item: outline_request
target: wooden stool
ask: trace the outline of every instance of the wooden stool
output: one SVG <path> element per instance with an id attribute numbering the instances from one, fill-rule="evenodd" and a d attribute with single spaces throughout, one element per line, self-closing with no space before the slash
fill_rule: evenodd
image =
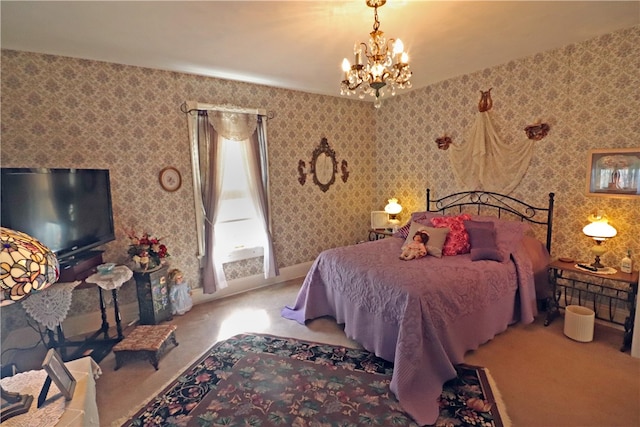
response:
<path id="1" fill-rule="evenodd" d="M 175 337 L 176 325 L 140 325 L 135 327 L 131 333 L 112 348 L 116 359 L 115 370 L 119 369 L 125 360 L 139 358 L 143 357 L 149 360 L 157 371 L 159 359 L 165 351 L 170 340 L 176 347 L 178 344 Z"/>

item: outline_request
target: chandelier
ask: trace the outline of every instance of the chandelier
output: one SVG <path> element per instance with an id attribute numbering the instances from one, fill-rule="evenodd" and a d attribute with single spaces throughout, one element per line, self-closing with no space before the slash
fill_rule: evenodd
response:
<path id="1" fill-rule="evenodd" d="M 409 68 L 408 56 L 400 39 L 386 39 L 383 32 L 379 30 L 380 24 L 378 17 L 377 9 L 385 4 L 387 0 L 366 0 L 367 6 L 374 8 L 374 22 L 368 45 L 363 42 L 354 44 L 355 65 L 351 65 L 346 57 L 341 65 L 344 72 L 344 79 L 341 83 L 341 95 L 351 95 L 357 93 L 361 100 L 368 94 L 375 97 L 374 108 L 379 108 L 381 104 L 380 98 L 384 95 L 386 90 L 390 90 L 392 96 L 396 95 L 396 89 L 411 88 L 410 80 L 412 73 Z M 363 52 L 367 62 L 363 64 Z"/>

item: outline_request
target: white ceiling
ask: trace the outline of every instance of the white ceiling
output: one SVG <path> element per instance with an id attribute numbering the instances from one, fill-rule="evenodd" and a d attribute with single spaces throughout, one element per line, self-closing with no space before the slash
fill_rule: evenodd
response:
<path id="1" fill-rule="evenodd" d="M 341 62 L 344 56 L 352 60 L 354 42 L 366 42 L 373 25 L 373 9 L 367 7 L 364 0 L 340 1 L 117 1 L 9 1 L 1 0 L 1 47 L 5 48 L 89 59 L 231 79 L 315 93 L 339 96 L 339 83 L 342 77 Z M 599 35 L 640 24 L 640 1 L 437 1 L 389 0 L 378 11 L 381 30 L 390 38 L 401 38 L 410 56 L 413 88 L 423 87 L 449 78 L 505 63 L 511 60 L 595 37 Z"/>

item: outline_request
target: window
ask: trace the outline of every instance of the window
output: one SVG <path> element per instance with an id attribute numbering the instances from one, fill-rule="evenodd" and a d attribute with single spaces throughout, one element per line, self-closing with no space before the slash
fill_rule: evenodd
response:
<path id="1" fill-rule="evenodd" d="M 270 227 L 267 134 L 267 111 L 229 106 L 220 106 L 187 101 L 180 108 L 186 113 L 191 149 L 194 185 L 194 196 L 198 254 L 202 269 L 202 284 L 205 293 L 213 293 L 228 286 L 222 264 L 244 259 L 262 256 L 264 277 L 268 279 L 279 274 Z"/>
<path id="2" fill-rule="evenodd" d="M 223 144 L 219 167 L 223 169 L 220 203 L 215 225 L 216 241 L 215 253 L 225 262 L 235 261 L 254 257 L 261 256 L 267 240 L 262 221 L 258 216 L 256 207 L 252 197 L 245 155 L 241 142 L 220 138 Z"/>

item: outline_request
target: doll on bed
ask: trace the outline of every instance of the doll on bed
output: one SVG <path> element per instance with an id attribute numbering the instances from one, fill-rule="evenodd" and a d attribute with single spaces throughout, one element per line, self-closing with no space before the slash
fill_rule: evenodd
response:
<path id="1" fill-rule="evenodd" d="M 402 252 L 399 258 L 403 260 L 408 260 L 417 259 L 423 257 L 427 254 L 427 249 L 426 245 L 429 239 L 429 234 L 425 231 L 419 231 L 414 234 L 412 242 L 406 245 L 402 248 Z"/>

